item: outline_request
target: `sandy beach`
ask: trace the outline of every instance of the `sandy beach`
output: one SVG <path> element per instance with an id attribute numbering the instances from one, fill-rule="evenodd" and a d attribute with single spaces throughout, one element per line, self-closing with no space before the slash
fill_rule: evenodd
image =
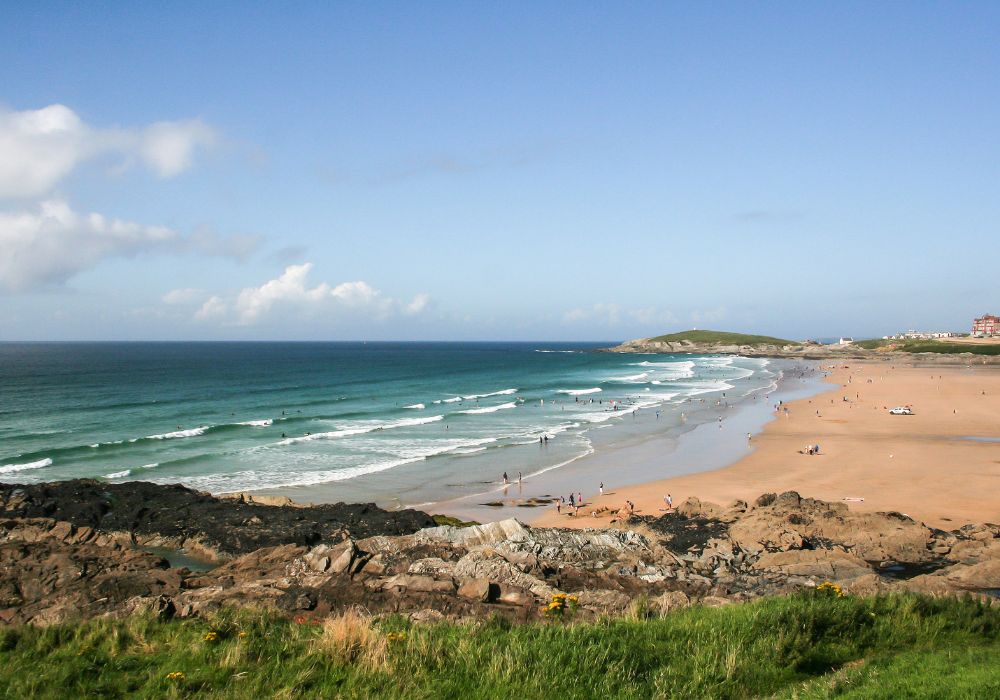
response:
<path id="1" fill-rule="evenodd" d="M 575 518 L 551 509 L 534 519 L 533 524 L 578 527 L 606 526 L 612 518 L 610 511 L 594 516 L 593 510 L 619 509 L 630 499 L 639 514 L 661 515 L 666 494 L 671 494 L 675 507 L 691 496 L 725 505 L 736 499 L 752 500 L 764 492 L 798 491 L 805 496 L 849 503 L 853 511 L 898 511 L 946 530 L 968 522 L 1000 522 L 1000 373 L 991 367 L 908 367 L 856 362 L 834 368 L 827 379 L 831 386 L 827 393 L 785 404 L 773 420 L 749 440 L 750 454 L 724 468 L 623 487 L 607 482 L 604 495 L 585 492 L 586 505 Z M 902 405 L 911 405 L 914 415 L 890 415 L 889 409 Z M 819 455 L 802 454 L 807 445 L 820 445 Z"/>

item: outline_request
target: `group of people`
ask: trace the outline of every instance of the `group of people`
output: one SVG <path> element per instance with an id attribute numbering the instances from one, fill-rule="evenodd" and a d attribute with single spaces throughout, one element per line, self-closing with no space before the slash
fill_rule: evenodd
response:
<path id="1" fill-rule="evenodd" d="M 585 505 L 584 499 L 582 493 L 578 492 L 576 493 L 570 493 L 568 499 L 568 506 L 573 509 L 572 515 L 578 515 L 580 508 Z M 561 513 L 563 506 L 567 504 L 567 499 L 561 495 L 558 501 L 556 501 L 556 508 L 558 513 Z"/>

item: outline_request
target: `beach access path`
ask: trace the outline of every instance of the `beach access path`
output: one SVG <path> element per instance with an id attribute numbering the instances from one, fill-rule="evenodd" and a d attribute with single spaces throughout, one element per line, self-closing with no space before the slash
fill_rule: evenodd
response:
<path id="1" fill-rule="evenodd" d="M 898 511 L 945 530 L 970 522 L 1000 522 L 1000 368 L 986 365 L 959 367 L 893 365 L 883 362 L 852 361 L 838 364 L 826 380 L 841 388 L 792 403 L 750 440 L 751 453 L 727 467 L 618 489 L 606 482 L 603 496 L 585 492 L 586 507 L 575 517 L 557 513 L 553 508 L 533 520 L 533 526 L 604 527 L 612 518 L 610 511 L 592 516 L 593 510 L 622 508 L 627 500 L 634 502 L 637 514 L 662 515 L 665 495 L 671 494 L 675 507 L 691 496 L 725 506 L 738 498 L 749 501 L 766 492 L 798 491 L 801 495 L 831 501 L 846 501 L 853 511 Z M 911 405 L 914 415 L 890 415 L 889 408 Z M 801 454 L 809 444 L 821 446 L 818 455 Z"/>

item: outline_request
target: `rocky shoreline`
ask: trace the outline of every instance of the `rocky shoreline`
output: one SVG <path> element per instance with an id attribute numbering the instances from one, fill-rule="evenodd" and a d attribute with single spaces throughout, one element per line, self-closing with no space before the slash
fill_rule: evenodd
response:
<path id="1" fill-rule="evenodd" d="M 722 506 L 690 499 L 673 512 L 657 517 L 633 517 L 616 528 L 579 530 L 529 527 L 514 519 L 468 527 L 435 526 L 431 516 L 417 511 L 385 511 L 372 505 L 276 506 L 213 497 L 181 487 L 136 482 L 114 485 L 82 480 L 30 486 L 0 485 L 0 622 L 43 624 L 152 609 L 165 616 L 199 615 L 228 606 L 264 606 L 294 617 L 318 617 L 359 604 L 374 613 L 401 613 L 417 620 L 473 618 L 497 614 L 523 622 L 541 617 L 541 608 L 557 591 L 577 595 L 582 619 L 623 612 L 639 603 L 663 610 L 691 604 L 723 605 L 810 588 L 829 580 L 858 595 L 902 589 L 932 595 L 976 595 L 1000 604 L 1000 527 L 992 524 L 966 525 L 949 532 L 930 528 L 899 513 L 852 513 L 845 504 L 803 498 L 792 492 Z M 219 564 L 206 572 L 172 567 L 165 558 L 143 550 L 152 546 L 177 548 L 212 556 Z"/>

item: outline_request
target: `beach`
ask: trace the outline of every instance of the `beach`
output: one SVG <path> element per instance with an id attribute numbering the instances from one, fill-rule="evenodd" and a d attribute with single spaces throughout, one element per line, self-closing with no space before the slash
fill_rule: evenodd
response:
<path id="1" fill-rule="evenodd" d="M 896 511 L 945 530 L 970 522 L 1000 522 L 1000 499 L 996 498 L 1000 481 L 1000 371 L 990 367 L 901 366 L 878 362 L 853 362 L 830 367 L 826 392 L 786 403 L 777 411 L 770 405 L 772 420 L 747 441 L 748 454 L 723 468 L 675 476 L 638 485 L 623 486 L 607 478 L 603 497 L 594 488 L 584 492 L 586 505 L 575 518 L 550 508 L 532 520 L 535 525 L 573 527 L 605 527 L 613 517 L 608 511 L 595 518 L 591 512 L 605 508 L 618 510 L 631 500 L 638 515 L 662 515 L 665 495 L 670 494 L 676 507 L 690 497 L 725 505 L 739 499 L 751 501 L 763 493 L 795 490 L 804 496 L 847 503 L 854 511 Z M 913 415 L 891 415 L 888 409 L 903 405 L 912 406 Z M 807 445 L 820 445 L 818 455 L 804 454 Z"/>

